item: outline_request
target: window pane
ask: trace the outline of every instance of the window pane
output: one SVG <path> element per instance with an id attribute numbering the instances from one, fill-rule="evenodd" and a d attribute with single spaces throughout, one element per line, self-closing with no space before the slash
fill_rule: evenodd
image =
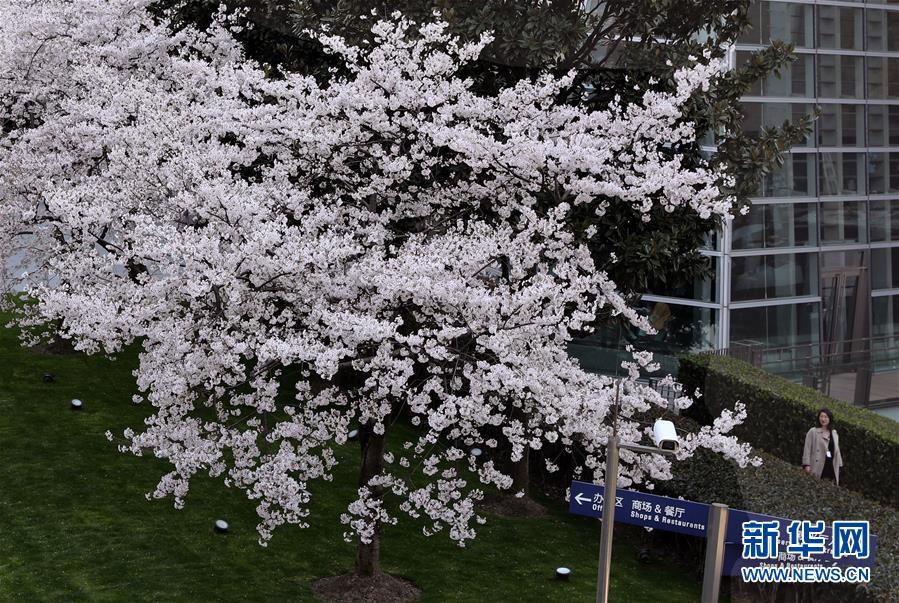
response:
<path id="1" fill-rule="evenodd" d="M 761 43 L 768 45 L 772 40 L 781 40 L 791 43 L 796 47 L 803 47 L 810 48 L 814 47 L 813 38 L 813 5 L 779 2 L 759 2 L 761 10 L 762 29 L 761 36 Z"/>
<path id="2" fill-rule="evenodd" d="M 879 147 L 888 145 L 890 125 L 889 107 L 880 105 L 870 105 L 867 107 L 868 115 L 868 146 L 875 147 Z"/>
<path id="3" fill-rule="evenodd" d="M 753 340 L 762 342 L 766 347 L 783 347 L 818 343 L 819 303 L 803 303 L 798 304 L 731 310 L 731 344 L 743 340 Z"/>
<path id="4" fill-rule="evenodd" d="M 888 156 L 889 181 L 888 192 L 899 192 L 899 153 L 889 153 Z"/>
<path id="5" fill-rule="evenodd" d="M 817 123 L 818 133 L 818 145 L 823 146 L 865 146 L 865 136 L 864 106 L 858 105 L 847 105 L 829 104 L 821 106 L 822 113 Z"/>
<path id="6" fill-rule="evenodd" d="M 744 67 L 749 61 L 753 53 L 750 51 L 737 51 L 736 56 L 736 69 L 738 70 Z M 762 96 L 762 82 L 759 80 L 755 80 L 746 92 L 746 95 L 751 96 Z"/>
<path id="7" fill-rule="evenodd" d="M 865 202 L 847 201 L 849 202 L 826 202 L 821 204 L 821 234 L 822 244 L 849 243 L 862 243 L 867 242 L 866 207 Z"/>
<path id="8" fill-rule="evenodd" d="M 865 250 L 852 250 L 850 251 L 835 251 L 825 252 L 821 254 L 821 271 L 838 268 L 851 268 L 865 266 Z"/>
<path id="9" fill-rule="evenodd" d="M 813 294 L 817 288 L 809 281 L 809 265 L 817 259 L 811 254 L 782 254 L 773 256 L 766 256 L 766 288 L 767 298 L 790 297 Z"/>
<path id="10" fill-rule="evenodd" d="M 880 248 L 871 250 L 871 281 L 873 289 L 886 289 L 899 288 L 899 248 Z"/>
<path id="11" fill-rule="evenodd" d="M 732 257 L 731 278 L 732 300 L 737 301 L 813 295 L 817 293 L 817 255 L 813 253 L 779 255 Z"/>
<path id="12" fill-rule="evenodd" d="M 870 214 L 871 242 L 895 241 L 899 241 L 899 200 L 872 200 L 870 203 Z"/>
<path id="13" fill-rule="evenodd" d="M 818 47 L 828 49 L 839 49 L 862 50 L 863 11 L 859 8 L 828 6 L 818 6 Z"/>
<path id="14" fill-rule="evenodd" d="M 740 108 L 743 116 L 743 130 L 746 135 L 753 138 L 760 138 L 764 117 L 764 104 L 760 103 L 747 102 L 742 104 Z"/>
<path id="15" fill-rule="evenodd" d="M 872 337 L 882 337 L 899 335 L 899 295 L 892 296 L 874 297 L 872 300 Z"/>
<path id="16" fill-rule="evenodd" d="M 765 209 L 768 205 L 755 205 L 750 208 L 748 213 L 744 215 L 736 214 L 732 222 L 732 248 L 737 249 L 763 248 L 765 245 Z"/>
<path id="17" fill-rule="evenodd" d="M 799 202 L 798 204 L 769 204 L 752 206 L 747 216 L 739 215 L 734 218 L 732 225 L 732 248 L 737 249 L 788 247 L 817 244 L 816 205 Z"/>
<path id="18" fill-rule="evenodd" d="M 641 305 L 641 313 L 647 316 L 651 325 L 655 328 L 657 334 L 649 334 L 643 331 L 636 330 L 628 338 L 639 344 L 639 348 L 674 353 L 685 351 L 697 351 L 715 347 L 717 339 L 717 328 L 718 310 L 663 302 L 655 302 L 643 301 Z"/>
<path id="19" fill-rule="evenodd" d="M 868 97 L 876 99 L 899 99 L 899 58 L 867 57 Z"/>
<path id="20" fill-rule="evenodd" d="M 660 280 L 655 279 L 649 283 L 647 293 L 658 295 L 710 302 L 717 301 L 717 276 L 719 272 L 719 258 L 713 257 L 706 258 L 711 262 L 714 272 L 714 276 L 704 279 L 697 280 L 692 283 L 674 285 L 670 283 L 664 283 Z"/>
<path id="21" fill-rule="evenodd" d="M 866 13 L 867 25 L 867 49 L 875 51 L 895 51 L 899 50 L 899 12 L 895 11 L 891 11 L 867 9 Z"/>
<path id="22" fill-rule="evenodd" d="M 863 57 L 851 56 L 818 55 L 818 95 L 823 98 L 864 98 L 863 81 Z"/>
<path id="23" fill-rule="evenodd" d="M 819 156 L 819 186 L 821 196 L 836 195 L 865 195 L 866 184 L 865 171 L 865 153 L 824 153 Z"/>
<path id="24" fill-rule="evenodd" d="M 765 280 L 765 256 L 750 256 L 746 257 L 732 257 L 731 266 L 731 299 L 735 301 L 740 300 L 757 300 L 766 298 Z"/>
<path id="25" fill-rule="evenodd" d="M 748 17 L 749 25 L 741 31 L 736 42 L 743 44 L 761 44 L 761 15 L 762 7 L 766 5 L 766 2 L 752 2 L 749 7 L 747 17 Z"/>
<path id="26" fill-rule="evenodd" d="M 814 105 L 802 103 L 768 103 L 746 102 L 741 105 L 744 119 L 743 124 L 744 132 L 749 136 L 755 138 L 761 137 L 762 128 L 781 128 L 785 122 L 797 123 L 806 116 L 813 113 Z M 800 141 L 796 146 L 813 146 L 813 135 L 810 133 L 804 142 Z"/>
<path id="27" fill-rule="evenodd" d="M 871 194 L 878 194 L 899 192 L 899 153 L 870 153 L 868 160 L 869 165 L 868 168 Z"/>
<path id="28" fill-rule="evenodd" d="M 772 75 L 765 79 L 762 85 L 762 93 L 766 96 L 799 97 L 814 97 L 814 55 L 808 54 L 797 54 L 795 61 L 782 67 L 780 76 Z"/>
<path id="29" fill-rule="evenodd" d="M 707 250 L 720 250 L 721 246 L 721 238 L 719 229 L 715 229 L 704 234 L 702 242 L 700 245 L 700 249 Z"/>
<path id="30" fill-rule="evenodd" d="M 792 153 L 784 156 L 784 165 L 780 168 L 773 169 L 770 173 L 763 176 L 760 188 L 760 196 L 769 197 L 796 197 L 815 196 L 816 192 L 813 155 L 801 153 Z"/>

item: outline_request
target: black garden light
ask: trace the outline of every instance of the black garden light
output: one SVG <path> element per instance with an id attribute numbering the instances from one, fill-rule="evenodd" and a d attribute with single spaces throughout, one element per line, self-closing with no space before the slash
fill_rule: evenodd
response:
<path id="1" fill-rule="evenodd" d="M 555 573 L 556 579 L 565 581 L 569 580 L 571 573 L 571 569 L 567 567 L 557 567 Z"/>
<path id="2" fill-rule="evenodd" d="M 221 519 L 217 519 L 214 523 L 214 530 L 216 533 L 223 534 L 227 533 L 229 530 L 229 525 L 226 521 Z"/>
<path id="3" fill-rule="evenodd" d="M 72 399 L 70 403 L 70 408 L 75 411 L 79 411 L 83 409 L 83 404 L 81 400 L 79 399 Z"/>

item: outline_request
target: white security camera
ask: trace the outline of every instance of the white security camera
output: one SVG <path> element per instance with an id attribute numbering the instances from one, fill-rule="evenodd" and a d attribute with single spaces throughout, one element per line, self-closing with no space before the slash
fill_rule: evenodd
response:
<path id="1" fill-rule="evenodd" d="M 679 439 L 673 423 L 667 420 L 657 419 L 654 424 L 653 431 L 653 439 L 657 447 L 663 450 L 677 451 L 679 447 Z"/>

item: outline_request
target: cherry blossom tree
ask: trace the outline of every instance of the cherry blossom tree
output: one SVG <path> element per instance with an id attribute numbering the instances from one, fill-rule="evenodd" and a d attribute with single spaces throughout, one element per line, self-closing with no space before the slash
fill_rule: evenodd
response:
<path id="1" fill-rule="evenodd" d="M 646 90 L 639 101 L 592 111 L 564 103 L 575 74 L 529 78 L 490 96 L 477 93 L 459 71 L 490 41 L 458 42 L 441 22 L 414 25 L 400 16 L 373 24 L 374 44 L 355 47 L 336 36 L 320 36 L 323 47 L 346 65 L 327 82 L 292 73 L 268 78 L 264 66 L 247 59 L 233 37 L 239 21 L 222 10 L 208 30 L 172 29 L 149 12 L 147 0 L 7 0 L 0 11 L 0 257 L 27 256 L 29 271 L 5 277 L 5 287 L 24 286 L 33 302 L 19 309 L 18 323 L 28 328 L 56 320 L 78 351 L 113 354 L 138 341 L 137 400 L 156 410 L 140 430 L 126 430 L 120 450 L 163 457 L 173 466 L 149 496 L 184 505 L 192 476 L 204 471 L 256 500 L 261 544 L 282 524 L 308 525 L 311 481 L 330 479 L 350 430 L 358 426 L 362 449 L 358 494 L 343 516 L 347 539 L 357 543 L 357 573 L 378 574 L 380 528 L 404 515 L 427 519 L 426 535 L 444 530 L 461 546 L 476 536 L 476 503 L 488 486 L 508 490 L 513 480 L 471 447 L 495 448 L 497 430 L 512 446 L 513 460 L 550 442 L 584 450 L 587 477 L 602 481 L 602 449 L 613 430 L 631 442 L 649 437 L 636 415 L 666 401 L 636 381 L 640 368 L 653 368 L 651 354 L 635 351 L 624 378 L 587 374 L 565 351 L 570 338 L 604 312 L 613 312 L 648 332 L 650 325 L 632 310 L 588 250 L 597 230 L 582 218 L 584 208 L 601 217 L 611 202 L 629 204 L 648 220 L 653 209 L 686 209 L 703 217 L 728 215 L 732 201 L 721 192 L 732 178 L 709 164 L 685 165 L 671 147 L 697 137 L 681 108 L 724 70 L 720 61 L 706 59 L 676 73 L 667 91 Z M 740 410 L 685 438 L 679 457 L 703 445 L 745 464 L 751 451 L 726 433 L 743 418 Z M 671 464 L 663 456 L 622 452 L 621 484 L 646 484 L 670 478 Z M 402 412 L 418 434 L 392 454 L 386 449 L 390 426 Z"/>

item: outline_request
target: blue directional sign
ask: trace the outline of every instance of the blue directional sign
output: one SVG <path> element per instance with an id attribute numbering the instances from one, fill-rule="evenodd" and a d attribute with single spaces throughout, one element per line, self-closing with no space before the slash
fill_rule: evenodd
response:
<path id="1" fill-rule="evenodd" d="M 710 505 L 695 502 L 621 489 L 616 490 L 614 522 L 636 525 L 697 536 L 705 536 Z M 601 517 L 604 500 L 604 487 L 580 481 L 571 481 L 569 512 L 592 517 Z"/>
<path id="2" fill-rule="evenodd" d="M 818 533 L 813 531 L 799 536 L 795 527 L 792 534 L 789 527 L 795 522 L 789 519 L 732 509 L 729 511 L 725 541 L 725 553 L 722 574 L 734 576 L 740 575 L 740 568 L 767 565 L 815 565 L 831 567 L 870 567 L 874 565 L 874 551 L 876 547 L 876 536 L 870 535 L 870 547 L 866 557 L 848 556 L 834 557 L 833 552 L 833 530 L 830 522 Z M 812 551 L 811 541 L 818 545 Z M 803 544 L 797 547 L 797 541 Z"/>

